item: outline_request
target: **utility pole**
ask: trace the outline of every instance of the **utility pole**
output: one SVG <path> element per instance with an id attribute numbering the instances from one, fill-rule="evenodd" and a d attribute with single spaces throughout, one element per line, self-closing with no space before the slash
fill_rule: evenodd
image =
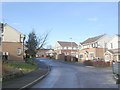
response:
<path id="1" fill-rule="evenodd" d="M 79 43 L 78 45 L 78 49 L 77 47 L 78 51 L 78 63 L 80 58 L 79 53 Z"/>
<path id="2" fill-rule="evenodd" d="M 70 38 L 71 42 L 71 52 L 70 50 L 71 58 L 71 62 L 72 60 L 72 38 Z"/>

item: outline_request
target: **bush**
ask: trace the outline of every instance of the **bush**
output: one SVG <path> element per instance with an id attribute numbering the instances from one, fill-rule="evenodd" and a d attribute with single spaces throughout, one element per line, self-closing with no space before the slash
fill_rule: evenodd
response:
<path id="1" fill-rule="evenodd" d="M 90 60 L 85 60 L 83 63 L 84 65 L 89 66 L 93 66 L 93 62 Z"/>

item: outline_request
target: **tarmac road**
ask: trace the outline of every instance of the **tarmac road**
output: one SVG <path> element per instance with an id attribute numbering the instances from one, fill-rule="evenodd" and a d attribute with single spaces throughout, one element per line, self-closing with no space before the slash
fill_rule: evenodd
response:
<path id="1" fill-rule="evenodd" d="M 42 59 L 38 59 L 41 61 L 45 63 L 50 65 L 51 66 L 51 70 L 49 74 L 43 79 L 33 86 L 30 88 L 118 88 L 118 85 L 115 84 L 115 80 L 113 79 L 112 72 L 111 68 L 97 68 L 90 66 L 78 65 L 72 64 L 68 64 L 61 62 L 60 62 L 56 60 Z"/>

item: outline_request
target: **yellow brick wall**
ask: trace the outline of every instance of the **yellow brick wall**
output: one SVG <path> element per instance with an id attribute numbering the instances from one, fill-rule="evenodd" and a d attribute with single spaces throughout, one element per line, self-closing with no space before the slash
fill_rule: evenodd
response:
<path id="1" fill-rule="evenodd" d="M 88 48 L 80 50 L 79 51 L 79 55 L 82 54 L 83 54 L 83 56 L 82 60 L 86 60 L 87 56 L 88 55 L 84 53 L 87 51 L 90 52 L 94 52 L 94 58 L 99 57 L 104 58 L 104 55 L 105 49 L 101 48 Z"/>
<path id="2" fill-rule="evenodd" d="M 19 43 L 15 42 L 3 42 L 2 45 L 2 51 L 4 52 L 8 52 L 9 53 L 8 58 L 10 60 L 23 60 L 23 47 L 22 43 L 17 42 Z M 18 55 L 18 48 L 22 49 L 21 50 L 21 55 Z"/>

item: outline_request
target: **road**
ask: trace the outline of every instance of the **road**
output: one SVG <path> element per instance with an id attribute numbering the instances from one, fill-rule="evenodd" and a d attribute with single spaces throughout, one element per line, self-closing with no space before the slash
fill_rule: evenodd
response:
<path id="1" fill-rule="evenodd" d="M 115 81 L 112 76 L 112 72 L 110 68 L 97 68 L 90 66 L 79 65 L 78 67 L 78 65 L 68 64 L 61 62 L 57 61 L 57 60 L 41 59 L 40 60 L 40 61 L 45 62 L 45 63 L 50 65 L 51 66 L 51 70 L 49 74 L 43 79 L 33 86 L 30 88 L 118 88 L 118 87 L 115 83 Z"/>

